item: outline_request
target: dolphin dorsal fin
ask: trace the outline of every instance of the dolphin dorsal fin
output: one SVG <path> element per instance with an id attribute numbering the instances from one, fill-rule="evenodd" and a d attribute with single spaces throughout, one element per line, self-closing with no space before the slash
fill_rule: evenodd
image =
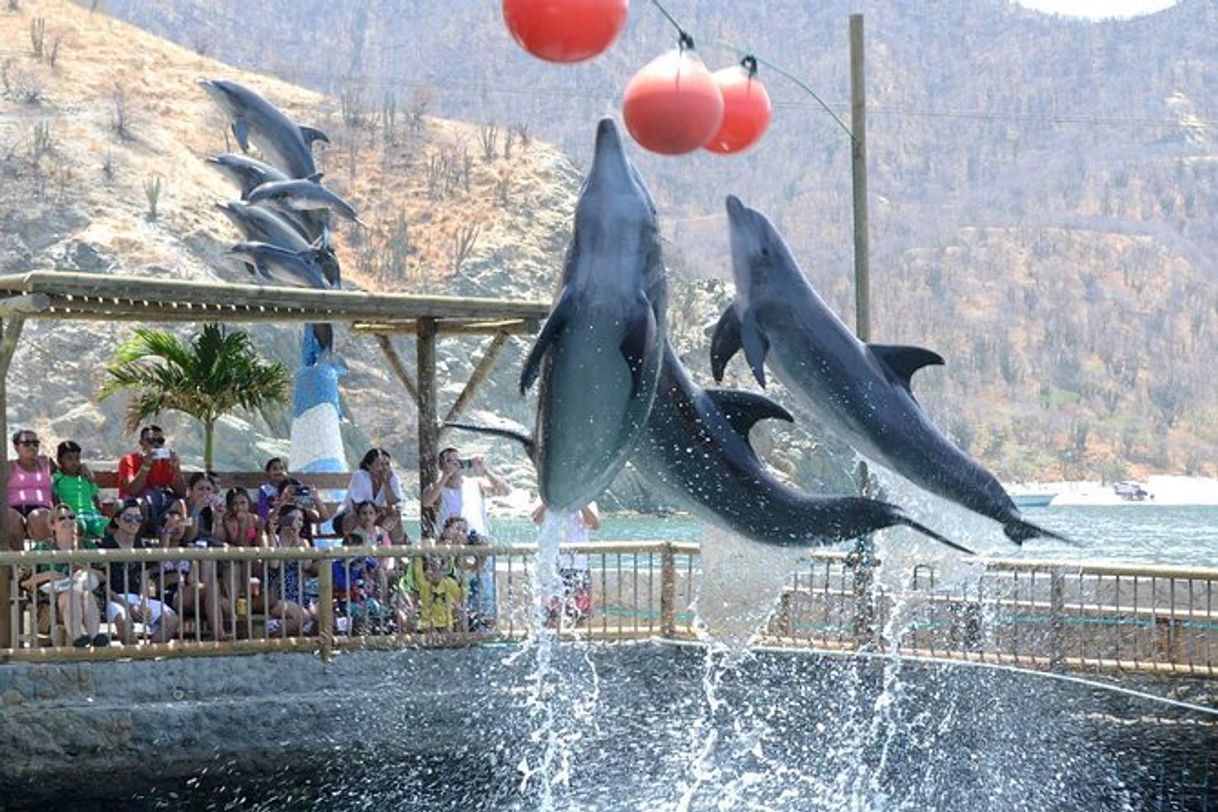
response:
<path id="1" fill-rule="evenodd" d="M 895 381 L 912 394 L 910 380 L 913 374 L 921 368 L 930 365 L 944 365 L 944 359 L 933 351 L 920 347 L 905 345 L 868 344 L 868 349 Z"/>
<path id="2" fill-rule="evenodd" d="M 305 144 L 311 146 L 313 142 L 319 140 L 328 144 L 331 143 L 327 135 L 321 130 L 317 128 L 299 124 L 298 129 Z"/>
<path id="3" fill-rule="evenodd" d="M 777 419 L 794 423 L 794 418 L 783 406 L 760 394 L 740 390 L 718 389 L 707 389 L 706 394 L 724 415 L 733 428 L 747 443 L 751 429 L 756 422 L 765 419 Z"/>
<path id="4" fill-rule="evenodd" d="M 325 171 L 317 171 L 306 176 L 304 179 L 312 182 L 320 184 L 325 174 Z"/>
<path id="5" fill-rule="evenodd" d="M 574 304 L 568 289 L 564 288 L 558 298 L 526 359 L 519 382 L 519 392 L 524 395 L 540 374 L 542 360 L 548 348 L 560 334 L 571 317 L 574 310 Z"/>

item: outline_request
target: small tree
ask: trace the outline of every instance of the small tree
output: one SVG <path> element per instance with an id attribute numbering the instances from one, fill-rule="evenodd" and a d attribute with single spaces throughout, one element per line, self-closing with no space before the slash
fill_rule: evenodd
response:
<path id="1" fill-rule="evenodd" d="M 106 370 L 107 378 L 99 396 L 104 399 L 122 389 L 135 392 L 126 417 L 128 431 L 135 431 L 140 424 L 166 411 L 180 411 L 200 420 L 204 431 L 204 466 L 210 470 L 214 459 L 213 447 L 214 425 L 219 418 L 239 407 L 250 411 L 286 402 L 290 378 L 281 363 L 265 363 L 258 356 L 249 335 L 242 331 L 226 332 L 220 324 L 206 324 L 188 345 L 169 331 L 140 328 L 116 349 L 114 358 Z"/>

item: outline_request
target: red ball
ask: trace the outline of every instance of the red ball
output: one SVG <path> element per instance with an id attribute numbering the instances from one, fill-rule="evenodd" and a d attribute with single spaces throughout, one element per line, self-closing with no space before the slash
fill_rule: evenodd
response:
<path id="1" fill-rule="evenodd" d="M 772 109 L 771 100 L 763 84 L 743 66 L 737 65 L 715 71 L 713 77 L 721 92 L 724 104 L 724 113 L 721 126 L 704 148 L 710 151 L 722 154 L 736 153 L 745 150 L 759 140 L 766 130 L 771 119 Z"/>
<path id="2" fill-rule="evenodd" d="M 624 122 L 632 137 L 646 149 L 663 155 L 678 155 L 701 148 L 718 131 L 723 117 L 724 102 L 717 84 L 698 56 L 691 49 L 674 49 L 656 58 L 636 73 L 625 89 L 623 107 Z"/>
<path id="3" fill-rule="evenodd" d="M 530 53 L 544 60 L 561 63 L 579 62 L 598 55 L 610 46 L 623 28 L 627 17 L 629 0 L 502 0 L 502 9 L 505 22 L 516 41 Z"/>

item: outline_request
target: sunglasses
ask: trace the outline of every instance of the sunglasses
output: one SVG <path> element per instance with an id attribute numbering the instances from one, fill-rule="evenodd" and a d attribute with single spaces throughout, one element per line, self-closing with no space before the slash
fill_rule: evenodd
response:
<path id="1" fill-rule="evenodd" d="M 25 446 L 36 447 L 40 447 L 40 441 L 36 439 L 24 439 L 16 442 L 16 445 Z"/>
<path id="2" fill-rule="evenodd" d="M 166 440 L 164 436 L 154 436 L 152 437 L 145 438 L 145 442 L 149 443 L 150 445 L 159 447 L 164 445 Z"/>
<path id="3" fill-rule="evenodd" d="M 57 517 L 57 521 L 64 522 L 75 521 L 76 517 L 73 515 L 63 514 Z"/>
<path id="4" fill-rule="evenodd" d="M 142 514 L 124 513 L 119 516 L 120 520 L 127 522 L 136 522 L 142 520 Z"/>

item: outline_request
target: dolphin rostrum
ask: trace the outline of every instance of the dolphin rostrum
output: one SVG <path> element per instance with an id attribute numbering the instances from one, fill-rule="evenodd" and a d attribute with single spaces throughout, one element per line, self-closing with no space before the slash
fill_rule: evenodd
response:
<path id="1" fill-rule="evenodd" d="M 206 162 L 212 165 L 227 178 L 237 185 L 240 190 L 242 200 L 247 200 L 250 192 L 265 183 L 285 180 L 289 178 L 278 169 L 264 162 L 246 155 L 225 153 L 207 158 Z"/>
<path id="2" fill-rule="evenodd" d="M 566 256 L 560 286 L 546 322 L 525 361 L 520 380 L 522 395 L 540 378 L 536 424 L 533 440 L 540 492 L 544 503 L 554 511 L 571 511 L 596 498 L 620 470 L 640 436 L 652 404 L 659 375 L 666 320 L 667 290 L 654 203 L 640 176 L 625 153 L 620 132 L 612 119 L 604 118 L 598 124 L 593 163 L 576 206 L 573 235 Z"/>
<path id="3" fill-rule="evenodd" d="M 302 212 L 333 211 L 345 218 L 363 226 L 353 206 L 340 196 L 315 181 L 304 179 L 291 179 L 264 183 L 251 191 L 248 197 L 249 202 L 256 203 L 271 201 L 293 210 Z"/>
<path id="4" fill-rule="evenodd" d="M 1017 543 L 1039 536 L 1070 540 L 1024 520 L 1003 487 L 988 471 L 949 442 L 936 428 L 913 396 L 909 378 L 923 366 L 944 364 L 941 356 L 920 347 L 861 343 L 813 290 L 776 228 L 765 215 L 744 205 L 737 197 L 726 198 L 736 298 L 720 318 L 711 341 L 712 374 L 719 381 L 730 358 L 741 348 L 758 383 L 765 387 L 764 363 L 832 431 L 863 455 L 899 473 L 922 488 L 999 522 L 1008 538 Z"/>
<path id="5" fill-rule="evenodd" d="M 751 428 L 760 419 L 794 420 L 782 406 L 759 394 L 735 390 L 704 390 L 691 379 L 667 341 L 660 379 L 644 433 L 629 459 L 631 465 L 652 487 L 684 505 L 700 518 L 755 541 L 782 546 L 819 546 L 860 537 L 891 526 L 905 525 L 962 552 L 972 552 L 906 516 L 898 506 L 867 498 L 811 495 L 799 492 L 778 481 L 759 460 L 747 439 Z M 446 426 L 516 439 L 531 451 L 531 437 L 513 429 L 450 421 Z"/>
<path id="6" fill-rule="evenodd" d="M 198 82 L 232 120 L 232 131 L 243 151 L 248 152 L 251 141 L 257 145 L 269 162 L 282 171 L 290 178 L 311 178 L 317 173 L 311 146 L 314 140 L 330 141 L 324 133 L 314 128 L 297 125 L 285 114 L 255 91 L 236 82 L 225 80 L 202 80 Z"/>

